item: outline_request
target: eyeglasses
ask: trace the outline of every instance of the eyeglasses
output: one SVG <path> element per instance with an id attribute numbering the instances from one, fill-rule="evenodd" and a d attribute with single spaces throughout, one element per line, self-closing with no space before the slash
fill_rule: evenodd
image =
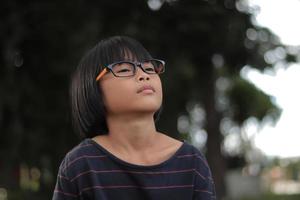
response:
<path id="1" fill-rule="evenodd" d="M 110 64 L 103 69 L 96 78 L 96 81 L 99 81 L 104 75 L 110 71 L 116 77 L 128 77 L 136 75 L 137 67 L 141 67 L 142 71 L 148 74 L 160 74 L 164 72 L 165 70 L 165 62 L 161 60 L 157 59 L 151 59 L 141 62 L 121 61 Z"/>

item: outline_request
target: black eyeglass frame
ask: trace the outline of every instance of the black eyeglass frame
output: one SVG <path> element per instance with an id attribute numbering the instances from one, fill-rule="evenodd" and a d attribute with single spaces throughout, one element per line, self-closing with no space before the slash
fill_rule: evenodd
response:
<path id="1" fill-rule="evenodd" d="M 105 75 L 106 73 L 110 71 L 116 77 L 130 77 L 135 75 L 137 67 L 139 67 L 143 70 L 142 71 L 148 74 L 160 74 L 164 72 L 165 70 L 165 61 L 158 59 L 149 59 L 141 62 L 124 61 L 120 61 L 112 63 L 106 66 L 97 76 L 96 81 L 99 81 L 101 77 Z M 128 63 L 133 65 L 134 67 L 133 71 L 134 70 L 132 75 L 121 76 L 117 75 L 113 72 L 113 66 L 121 63 Z M 148 62 L 151 61 L 155 61 L 160 63 L 164 66 L 163 67 L 162 71 L 158 72 L 157 71 L 149 72 L 151 71 L 147 71 L 143 68 L 143 64 L 144 62 Z"/>

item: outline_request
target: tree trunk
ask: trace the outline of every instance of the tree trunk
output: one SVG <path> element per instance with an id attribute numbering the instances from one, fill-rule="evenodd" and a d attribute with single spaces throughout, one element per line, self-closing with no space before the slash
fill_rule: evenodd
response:
<path id="1" fill-rule="evenodd" d="M 222 156 L 221 147 L 222 142 L 223 138 L 220 132 L 219 125 L 220 127 L 221 114 L 216 110 L 215 83 L 215 70 L 213 66 L 209 66 L 207 70 L 206 79 L 206 86 L 205 90 L 207 90 L 202 94 L 207 94 L 204 98 L 204 106 L 206 113 L 206 118 L 207 120 L 206 125 L 206 129 L 208 134 L 207 145 L 207 158 L 212 171 L 212 173 L 216 188 L 217 196 L 218 199 L 222 199 L 225 195 L 225 185 L 224 181 L 226 169 L 226 165 L 224 157 Z"/>

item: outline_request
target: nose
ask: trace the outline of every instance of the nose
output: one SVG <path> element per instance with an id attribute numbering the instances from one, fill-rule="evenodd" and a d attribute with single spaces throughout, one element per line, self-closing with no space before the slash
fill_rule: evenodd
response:
<path id="1" fill-rule="evenodd" d="M 142 70 L 140 65 L 139 67 L 137 67 L 136 75 L 138 80 L 141 81 L 150 80 L 150 75 Z"/>

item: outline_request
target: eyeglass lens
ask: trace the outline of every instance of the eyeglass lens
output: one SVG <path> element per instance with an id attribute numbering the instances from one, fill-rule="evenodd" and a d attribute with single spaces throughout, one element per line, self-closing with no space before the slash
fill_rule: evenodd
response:
<path id="1" fill-rule="evenodd" d="M 112 68 L 113 73 L 117 76 L 133 76 L 135 73 L 135 64 L 130 62 L 121 62 L 113 65 Z M 143 71 L 149 74 L 156 74 L 162 73 L 164 69 L 164 65 L 161 61 L 155 60 L 151 60 L 149 61 L 143 62 L 142 65 Z"/>

